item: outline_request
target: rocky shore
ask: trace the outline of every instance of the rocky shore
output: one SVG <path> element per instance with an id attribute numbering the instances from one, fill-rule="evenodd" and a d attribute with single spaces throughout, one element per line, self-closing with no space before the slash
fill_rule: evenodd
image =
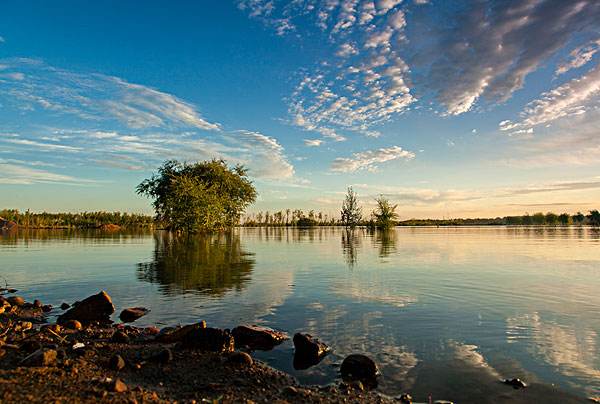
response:
<path id="1" fill-rule="evenodd" d="M 379 374 L 378 366 L 366 355 L 350 354 L 340 365 L 340 381 L 326 386 L 303 386 L 289 375 L 272 368 L 252 357 L 254 350 L 269 350 L 290 337 L 286 333 L 252 325 L 241 325 L 231 330 L 210 327 L 203 321 L 188 325 L 159 329 L 155 327 L 137 327 L 130 325 L 149 311 L 144 307 L 123 308 L 119 316 L 121 323 L 115 324 L 109 319 L 116 310 L 109 295 L 104 290 L 81 301 L 54 308 L 39 301 L 27 302 L 10 289 L 0 287 L 0 403 L 45 402 L 106 402 L 259 403 L 412 403 L 412 397 L 406 393 L 392 398 L 375 391 Z M 518 379 L 504 380 L 506 390 L 486 402 L 508 401 L 514 403 L 542 402 L 549 403 L 586 402 L 581 399 L 540 386 L 530 386 Z M 295 351 L 293 361 L 297 370 L 317 365 L 330 350 L 327 345 L 309 334 L 298 333 L 293 336 Z M 442 404 L 452 402 L 428 398 L 424 402 Z"/>
<path id="2" fill-rule="evenodd" d="M 41 402 L 170 402 L 251 403 L 255 402 L 296 403 L 363 402 L 384 403 L 400 401 L 368 389 L 377 371 L 376 366 L 367 358 L 353 357 L 345 366 L 346 382 L 328 386 L 301 386 L 290 376 L 253 359 L 251 354 L 254 349 L 268 349 L 288 338 L 287 334 L 264 328 L 247 325 L 237 327 L 231 331 L 208 327 L 203 321 L 181 327 L 170 327 L 160 330 L 154 327 L 136 327 L 124 323 L 136 320 L 147 312 L 145 308 L 127 308 L 119 314 L 123 323 L 115 324 L 108 319 L 115 309 L 108 294 L 101 292 L 72 305 L 64 304 L 58 309 L 37 301 L 27 302 L 5 289 L 0 299 L 0 403 Z M 326 345 L 307 334 L 297 334 L 294 339 L 297 347 L 297 360 L 306 366 L 316 363 L 329 351 Z M 61 311 L 55 323 L 47 323 L 48 313 Z"/>

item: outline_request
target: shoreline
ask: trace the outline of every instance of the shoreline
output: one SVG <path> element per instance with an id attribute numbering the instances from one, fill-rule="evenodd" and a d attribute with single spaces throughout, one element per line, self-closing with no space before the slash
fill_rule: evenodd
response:
<path id="1" fill-rule="evenodd" d="M 48 323 L 49 313 L 56 314 L 58 310 L 36 301 L 29 303 L 13 294 L 17 291 L 4 288 L 0 297 L 0 400 L 7 403 L 16 402 L 186 402 L 237 403 L 276 402 L 280 404 L 301 402 L 306 403 L 452 403 L 439 397 L 418 397 L 412 402 L 408 396 L 390 397 L 378 392 L 365 372 L 365 367 L 356 369 L 359 377 L 343 378 L 327 385 L 302 385 L 290 375 L 274 368 L 252 357 L 257 343 L 270 345 L 271 337 L 284 338 L 281 332 L 246 335 L 244 344 L 238 344 L 238 335 L 233 331 L 209 328 L 203 321 L 181 327 L 140 327 L 105 320 L 115 311 L 109 296 L 104 291 L 67 307 L 61 307 L 62 312 L 53 323 Z M 490 403 L 502 400 L 513 403 L 541 402 L 550 403 L 583 403 L 591 400 L 570 395 L 545 385 L 533 384 L 524 388 L 513 381 L 507 386 L 496 380 L 499 396 L 490 395 Z M 141 307 L 121 311 L 121 319 L 134 320 L 144 315 Z M 131 310 L 129 319 L 122 313 Z"/>

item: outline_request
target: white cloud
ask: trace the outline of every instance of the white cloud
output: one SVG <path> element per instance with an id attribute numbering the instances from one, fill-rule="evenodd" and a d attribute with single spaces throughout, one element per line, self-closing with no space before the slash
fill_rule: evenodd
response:
<path id="1" fill-rule="evenodd" d="M 304 144 L 309 147 L 316 147 L 320 146 L 323 142 L 322 140 L 318 139 L 304 139 Z"/>
<path id="2" fill-rule="evenodd" d="M 376 169 L 380 163 L 398 159 L 410 160 L 414 158 L 415 154 L 412 152 L 405 150 L 398 146 L 392 146 L 392 147 L 366 151 L 364 152 L 354 153 L 351 158 L 336 158 L 331 165 L 331 170 L 335 172 L 353 172 L 361 170 L 365 170 L 372 171 Z"/>
<path id="3" fill-rule="evenodd" d="M 569 59 L 564 61 L 560 64 L 558 66 L 555 73 L 557 75 L 563 74 L 572 69 L 578 68 L 587 64 L 600 49 L 600 38 L 588 44 L 580 46 L 574 49 L 569 55 Z"/>
<path id="4" fill-rule="evenodd" d="M 284 154 L 284 148 L 280 145 L 276 139 L 257 132 L 247 131 L 237 131 L 240 143 L 244 149 L 241 155 L 241 159 L 249 163 L 251 174 L 260 178 L 270 179 L 285 180 L 293 178 L 295 173 L 294 167 L 287 159 Z"/>
<path id="5" fill-rule="evenodd" d="M 340 57 L 344 58 L 358 53 L 358 51 L 354 45 L 350 43 L 345 43 L 341 45 L 336 53 L 337 56 Z"/>

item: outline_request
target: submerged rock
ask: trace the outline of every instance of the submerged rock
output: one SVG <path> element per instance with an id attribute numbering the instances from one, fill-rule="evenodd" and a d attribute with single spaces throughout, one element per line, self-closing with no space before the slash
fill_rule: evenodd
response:
<path id="1" fill-rule="evenodd" d="M 58 317 L 57 321 L 59 324 L 63 324 L 69 320 L 77 320 L 81 322 L 90 322 L 95 321 L 106 322 L 110 322 L 110 315 L 114 314 L 115 308 L 109 295 L 104 290 L 99 293 L 91 296 L 85 299 Z"/>
<path id="2" fill-rule="evenodd" d="M 352 354 L 347 356 L 342 363 L 340 370 L 343 379 L 348 380 L 359 380 L 366 384 L 369 387 L 375 387 L 377 384 L 377 377 L 379 373 L 377 366 L 373 360 L 366 356 L 361 354 Z"/>
<path id="3" fill-rule="evenodd" d="M 511 386 L 516 389 L 524 388 L 527 387 L 527 384 L 520 379 L 518 378 L 514 378 L 512 379 L 505 379 L 503 382 L 503 383 Z"/>
<path id="4" fill-rule="evenodd" d="M 309 334 L 296 333 L 293 338 L 293 341 L 295 348 L 293 363 L 295 369 L 299 370 L 306 369 L 319 363 L 322 359 L 331 350 L 328 346 Z"/>
<path id="5" fill-rule="evenodd" d="M 131 308 L 127 308 L 121 311 L 120 315 L 119 316 L 120 320 L 124 322 L 133 322 L 147 314 L 150 310 L 147 309 L 143 307 L 135 307 Z"/>
<path id="6" fill-rule="evenodd" d="M 289 338 L 289 337 L 286 333 L 274 330 L 269 328 L 252 325 L 244 325 L 236 327 L 232 330 L 232 334 L 239 346 L 247 346 L 251 349 L 266 350 L 270 350 Z"/>
<path id="7" fill-rule="evenodd" d="M 235 347 L 234 338 L 229 331 L 216 328 L 198 328 L 192 330 L 185 335 L 181 342 L 184 348 L 191 348 L 200 350 L 220 353 L 233 352 Z"/>

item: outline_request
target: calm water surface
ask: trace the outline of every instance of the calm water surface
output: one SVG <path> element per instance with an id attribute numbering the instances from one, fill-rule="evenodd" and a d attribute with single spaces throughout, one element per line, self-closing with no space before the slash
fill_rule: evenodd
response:
<path id="1" fill-rule="evenodd" d="M 340 360 L 349 353 L 368 353 L 380 366 L 383 374 L 380 390 L 392 394 L 408 391 L 421 399 L 431 392 L 435 397 L 465 402 L 505 387 L 496 382 L 498 378 L 519 377 L 583 397 L 600 395 L 600 231 L 590 228 L 527 228 L 485 227 L 425 228 L 420 227 L 370 233 L 360 228 L 351 233 L 339 228 L 296 229 L 264 228 L 238 229 L 228 235 L 174 238 L 167 233 L 118 233 L 43 231 L 0 236 L 0 274 L 26 298 L 41 298 L 44 303 L 72 302 L 105 288 L 119 308 L 144 305 L 153 311 L 137 323 L 142 324 L 172 325 L 205 319 L 212 326 L 229 328 L 244 322 L 264 325 L 292 333 L 299 331 L 313 333 L 334 348 L 334 353 L 310 370 L 295 371 L 292 364 L 293 345 L 289 342 L 269 352 L 259 352 L 256 356 L 308 383 L 327 383 L 336 380 Z"/>

